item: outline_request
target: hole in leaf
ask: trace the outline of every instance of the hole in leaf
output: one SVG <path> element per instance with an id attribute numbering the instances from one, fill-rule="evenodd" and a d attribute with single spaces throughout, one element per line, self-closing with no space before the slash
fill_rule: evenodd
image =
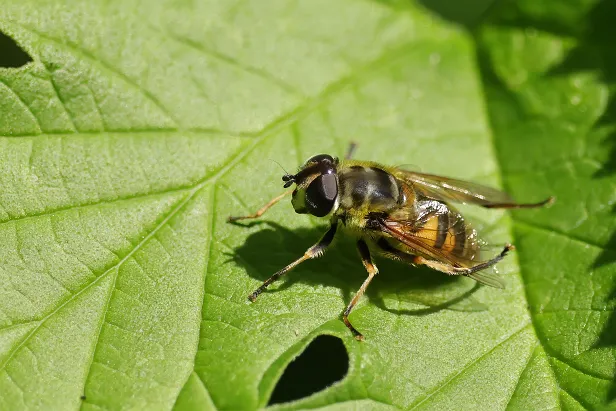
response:
<path id="1" fill-rule="evenodd" d="M 0 31 L 0 67 L 7 68 L 18 68 L 32 61 L 32 58 L 22 49 L 19 46 L 14 40 Z"/>
<path id="2" fill-rule="evenodd" d="M 306 397 L 322 390 L 340 380 L 347 374 L 349 366 L 349 358 L 345 346 L 340 338 L 327 335 L 321 335 L 314 339 L 303 352 L 288 365 L 274 389 L 268 405 L 293 401 Z"/>

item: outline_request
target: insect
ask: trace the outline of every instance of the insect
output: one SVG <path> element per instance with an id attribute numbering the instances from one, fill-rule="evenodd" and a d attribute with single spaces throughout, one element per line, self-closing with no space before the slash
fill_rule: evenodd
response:
<path id="1" fill-rule="evenodd" d="M 282 178 L 285 188 L 295 187 L 274 198 L 253 214 L 228 218 L 229 222 L 257 218 L 286 196 L 292 194 L 292 205 L 296 213 L 329 218 L 329 228 L 319 241 L 311 247 L 299 258 L 272 275 L 247 298 L 253 302 L 272 283 L 304 261 L 322 256 L 334 238 L 340 225 L 356 237 L 359 254 L 368 276 L 343 312 L 343 322 L 360 342 L 364 337 L 349 321 L 348 316 L 378 272 L 371 252 L 415 266 L 423 265 L 450 275 L 464 275 L 488 286 L 503 288 L 502 282 L 494 273 L 482 271 L 503 259 L 515 246 L 507 244 L 500 253 L 487 260 L 480 257 L 480 242 L 476 232 L 450 203 L 455 202 L 475 204 L 487 208 L 532 208 L 544 206 L 554 201 L 553 197 L 537 203 L 523 204 L 517 203 L 507 194 L 492 188 L 470 182 L 382 165 L 377 163 L 351 160 L 352 146 L 343 161 L 326 154 L 320 154 L 309 158 L 294 175 L 286 173 Z"/>

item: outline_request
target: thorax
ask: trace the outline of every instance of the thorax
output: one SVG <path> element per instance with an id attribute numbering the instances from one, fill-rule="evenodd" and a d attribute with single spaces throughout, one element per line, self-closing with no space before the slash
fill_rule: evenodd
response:
<path id="1" fill-rule="evenodd" d="M 390 211 L 400 206 L 405 200 L 405 196 L 400 184 L 395 177 L 384 169 L 372 164 L 368 165 L 363 165 L 351 164 L 353 165 L 343 166 L 338 170 L 339 184 L 339 197 L 338 206 L 341 212 L 347 213 L 386 212 Z"/>

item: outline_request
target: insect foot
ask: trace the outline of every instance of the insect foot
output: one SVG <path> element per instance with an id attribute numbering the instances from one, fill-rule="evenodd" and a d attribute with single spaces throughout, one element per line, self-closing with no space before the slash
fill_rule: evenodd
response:
<path id="1" fill-rule="evenodd" d="M 255 302 L 257 298 L 260 294 L 261 293 L 260 290 L 256 290 L 248 296 L 248 298 L 251 302 Z"/>
<path id="2" fill-rule="evenodd" d="M 343 321 L 347 327 L 352 333 L 354 337 L 357 341 L 364 341 L 365 339 L 363 335 L 358 331 L 353 326 L 348 319 L 348 313 L 344 313 L 343 316 Z"/>

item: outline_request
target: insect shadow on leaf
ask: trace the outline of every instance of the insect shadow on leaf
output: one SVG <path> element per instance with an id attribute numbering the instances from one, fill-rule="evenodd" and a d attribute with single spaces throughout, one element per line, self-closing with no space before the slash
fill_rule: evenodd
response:
<path id="1" fill-rule="evenodd" d="M 380 270 L 374 282 L 366 293 L 367 299 L 381 309 L 392 313 L 406 315 L 426 315 L 445 309 L 464 311 L 482 311 L 488 308 L 471 296 L 480 286 L 470 279 L 454 276 L 449 276 L 425 267 L 413 267 L 403 263 L 381 258 L 376 256 Z M 265 228 L 250 235 L 242 245 L 229 254 L 230 259 L 244 267 L 252 278 L 262 281 L 297 257 L 303 254 L 306 248 L 322 235 L 325 227 L 289 230 L 273 221 L 250 222 L 246 225 L 260 224 Z M 258 300 L 257 304 L 267 304 L 268 294 L 284 293 L 287 288 L 299 282 L 313 286 L 336 287 L 342 291 L 345 305 L 351 299 L 364 279 L 365 275 L 354 241 L 349 236 L 339 235 L 325 255 L 297 267 L 281 281 L 275 284 Z"/>
<path id="2" fill-rule="evenodd" d="M 23 66 L 32 61 L 32 58 L 10 37 L 0 31 L 0 68 L 18 68 Z"/>

